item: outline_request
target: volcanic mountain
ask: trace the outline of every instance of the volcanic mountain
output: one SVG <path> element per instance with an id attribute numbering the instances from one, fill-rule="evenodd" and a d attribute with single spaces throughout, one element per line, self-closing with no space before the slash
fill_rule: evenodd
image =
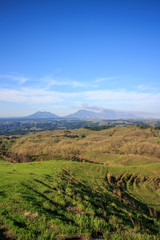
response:
<path id="1" fill-rule="evenodd" d="M 39 111 L 33 114 L 28 116 L 27 118 L 33 119 L 37 118 L 35 119 L 41 119 L 39 118 L 44 119 L 54 119 L 61 118 L 55 114 L 49 112 L 43 111 L 44 112 Z"/>
<path id="2" fill-rule="evenodd" d="M 160 116 L 156 114 L 148 113 L 141 112 L 119 111 L 107 109 L 103 109 L 100 111 L 95 111 L 97 112 L 85 110 L 79 110 L 76 112 L 72 114 L 65 116 L 65 118 L 76 119 L 153 119 L 160 118 Z"/>

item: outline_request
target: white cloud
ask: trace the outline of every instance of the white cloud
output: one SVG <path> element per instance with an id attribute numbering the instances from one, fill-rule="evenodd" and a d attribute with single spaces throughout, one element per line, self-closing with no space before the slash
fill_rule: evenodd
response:
<path id="1" fill-rule="evenodd" d="M 151 90 L 155 90 L 157 89 L 148 85 L 140 85 L 136 88 L 142 91 Z"/>
<path id="2" fill-rule="evenodd" d="M 59 96 L 58 97 L 57 93 L 44 91 L 43 89 L 37 89 L 37 90 L 30 88 L 31 89 L 26 89 L 16 90 L 0 88 L 0 100 L 2 101 L 18 103 L 51 103 L 60 102 L 64 100 Z"/>
<path id="3" fill-rule="evenodd" d="M 21 103 L 51 103 L 64 102 L 66 103 L 70 101 L 74 102 L 79 101 L 82 103 L 85 101 L 85 102 L 89 102 L 95 104 L 96 102 L 100 103 L 104 103 L 106 102 L 108 107 L 108 104 L 115 104 L 119 105 L 123 103 L 146 106 L 156 105 L 160 105 L 160 94 L 158 93 L 155 94 L 151 93 L 147 93 L 131 91 L 119 90 L 120 91 L 102 90 L 91 91 L 73 92 L 68 93 L 66 92 L 60 92 L 45 90 L 47 89 L 38 88 L 32 89 L 34 88 L 21 88 L 20 90 L 16 90 L 4 88 L 0 88 L 0 99 L 1 101 Z M 86 105 L 81 106 L 90 109 L 88 108 L 91 108 Z"/>
<path id="4" fill-rule="evenodd" d="M 132 102 L 136 103 L 140 101 L 145 101 L 147 102 L 152 100 L 150 99 L 154 99 L 160 101 L 160 94 L 155 95 L 147 93 L 140 93 L 132 91 L 118 90 L 120 91 L 102 90 L 98 90 L 96 91 L 87 91 L 84 93 L 86 97 L 86 99 L 91 100 L 102 100 L 116 103 L 123 102 L 131 103 Z"/>
<path id="5" fill-rule="evenodd" d="M 125 109 L 129 108 L 133 110 L 155 111 L 159 112 L 160 98 L 160 93 L 155 93 L 155 89 L 151 86 L 147 85 L 140 85 L 137 87 L 137 91 L 130 91 L 125 89 L 113 90 L 98 90 L 92 87 L 98 87 L 99 83 L 105 81 L 110 81 L 122 78 L 122 76 L 115 76 L 100 78 L 96 79 L 91 86 L 87 83 L 83 82 L 75 81 L 65 78 L 54 79 L 52 76 L 47 76 L 43 78 L 38 79 L 33 82 L 29 81 L 27 85 L 32 84 L 32 87 L 24 87 L 24 83 L 30 79 L 19 75 L 5 75 L 0 75 L 0 82 L 9 83 L 7 87 L 7 84 L 1 84 L 0 93 L 0 101 L 15 103 L 22 103 L 35 104 L 36 108 L 44 105 L 49 106 L 54 106 L 61 105 L 65 106 L 64 109 L 72 105 L 73 108 L 100 111 L 104 108 Z M 60 91 L 54 91 L 52 86 L 59 86 Z M 71 91 L 67 93 L 67 86 L 72 87 Z M 11 81 L 14 81 L 14 84 L 10 84 Z M 130 77 L 128 76 L 124 76 L 125 78 Z M 88 92 L 84 90 L 89 89 Z M 97 107 L 97 105 L 101 106 L 103 107 Z M 84 88 L 82 91 L 82 86 Z"/>
<path id="6" fill-rule="evenodd" d="M 29 78 L 24 77 L 20 76 L 6 75 L 0 75 L 0 78 L 3 79 L 7 79 L 16 81 L 20 83 L 21 84 L 25 83 L 28 79 L 29 81 Z"/>
<path id="7" fill-rule="evenodd" d="M 54 78 L 50 76 L 46 76 L 46 77 L 40 79 L 40 81 L 45 82 L 47 84 L 47 88 L 50 88 L 52 86 L 56 86 L 54 85 L 61 86 L 67 86 L 76 87 L 74 88 L 79 87 L 83 87 L 87 86 L 86 83 L 75 81 L 70 80 L 62 79 L 55 80 Z"/>
<path id="8" fill-rule="evenodd" d="M 79 104 L 79 106 L 72 106 L 72 108 L 79 109 L 84 109 L 94 111 L 99 111 L 97 112 L 104 110 L 104 108 L 97 106 L 89 106 L 89 104 L 87 103 L 83 103 Z"/>
<path id="9" fill-rule="evenodd" d="M 109 77 L 97 78 L 94 82 L 96 83 L 106 81 L 115 80 L 121 77 L 119 76 L 111 76 L 113 77 Z"/>

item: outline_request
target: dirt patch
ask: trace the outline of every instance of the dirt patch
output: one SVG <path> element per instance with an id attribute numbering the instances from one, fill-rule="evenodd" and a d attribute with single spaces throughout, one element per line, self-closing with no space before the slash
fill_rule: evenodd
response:
<path id="1" fill-rule="evenodd" d="M 26 216 L 30 218 L 34 218 L 33 219 L 38 217 L 39 215 L 37 212 L 32 214 L 33 213 L 25 211 L 24 214 Z"/>

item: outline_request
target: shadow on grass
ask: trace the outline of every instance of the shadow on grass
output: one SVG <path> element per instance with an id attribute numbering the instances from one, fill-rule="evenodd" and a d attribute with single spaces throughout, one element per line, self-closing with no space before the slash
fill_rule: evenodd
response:
<path id="1" fill-rule="evenodd" d="M 66 210 L 64 206 L 59 203 L 56 202 L 48 198 L 47 196 L 40 192 L 27 185 L 23 184 L 24 188 L 25 187 L 32 192 L 32 197 L 26 196 L 22 197 L 25 198 L 27 201 L 31 202 L 32 206 L 36 208 L 39 213 L 43 213 L 43 214 L 47 215 L 47 217 L 51 219 L 59 217 L 57 218 L 61 219 L 64 223 L 75 225 L 74 221 L 70 219 L 68 219 L 64 214 L 63 215 L 61 210 L 65 210 L 64 211 Z M 50 203 L 54 208 L 54 206 L 58 209 L 53 210 L 48 208 L 49 209 L 44 208 L 43 205 L 44 200 Z M 37 200 L 36 197 L 37 196 L 41 198 L 41 200 Z M 33 195 L 36 195 L 34 198 Z M 61 211 L 61 214 L 60 212 Z"/>
<path id="2" fill-rule="evenodd" d="M 87 229 L 89 230 L 93 238 L 100 237 L 102 236 L 105 230 L 103 226 L 99 225 L 99 221 L 101 221 L 109 227 L 110 231 L 116 231 L 117 228 L 123 229 L 127 227 L 134 228 L 138 227 L 143 234 L 147 228 L 149 232 L 157 234 L 158 230 L 154 223 L 154 218 L 150 217 L 148 206 L 142 203 L 129 194 L 122 186 L 117 186 L 113 178 L 111 182 L 104 181 L 100 184 L 96 183 L 91 186 L 78 180 L 71 174 L 64 169 L 61 173 L 54 178 L 55 186 L 50 185 L 50 183 L 43 181 L 39 179 L 31 179 L 37 184 L 28 185 L 24 183 L 22 184 L 25 190 L 25 194 L 21 196 L 24 200 L 33 211 L 37 211 L 39 215 L 43 215 L 50 219 L 59 219 L 63 225 L 77 227 L 83 232 Z M 115 216 L 115 220 L 111 222 L 112 216 Z M 117 225 L 117 220 L 120 221 L 120 225 Z M 44 206 L 44 202 L 46 202 L 47 207 Z M 70 239 L 78 239 L 77 237 L 75 238 L 67 238 Z M 60 199 L 64 199 L 61 204 Z M 81 223 L 84 219 L 86 222 Z M 117 196 L 115 190 L 119 194 Z M 79 210 L 76 212 L 76 208 Z"/>

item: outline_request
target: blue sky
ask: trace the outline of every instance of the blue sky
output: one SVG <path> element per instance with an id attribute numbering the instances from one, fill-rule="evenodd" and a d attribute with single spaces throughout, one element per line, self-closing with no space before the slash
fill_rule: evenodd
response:
<path id="1" fill-rule="evenodd" d="M 93 106 L 98 106 L 111 109 L 136 111 L 153 112 L 160 113 L 160 0 L 91 0 L 0 0 L 0 110 L 0 117 L 19 116 L 25 116 L 33 113 L 37 111 L 49 111 L 61 115 L 65 115 L 76 111 L 81 108 L 88 109 Z"/>

